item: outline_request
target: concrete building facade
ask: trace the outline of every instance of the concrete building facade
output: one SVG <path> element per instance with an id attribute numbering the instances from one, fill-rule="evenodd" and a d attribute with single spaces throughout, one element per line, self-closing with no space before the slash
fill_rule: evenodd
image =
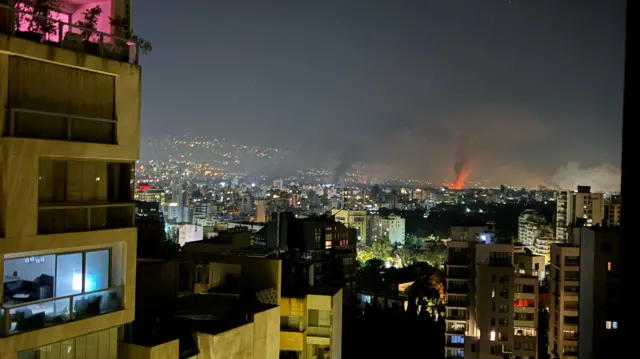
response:
<path id="1" fill-rule="evenodd" d="M 516 247 L 512 244 L 485 243 L 480 239 L 487 228 L 465 229 L 459 227 L 452 230 L 452 236 L 458 239 L 448 242 L 448 258 L 445 267 L 446 274 L 447 298 L 445 324 L 445 358 L 495 358 L 511 355 L 519 357 L 537 357 L 537 341 L 538 303 L 540 272 L 544 272 L 544 258 L 522 252 L 521 247 Z"/>
<path id="2" fill-rule="evenodd" d="M 602 225 L 604 218 L 604 195 L 601 193 L 591 193 L 591 188 L 588 186 L 578 186 L 577 191 L 560 191 L 557 198 L 556 211 L 556 239 L 562 243 L 567 243 L 572 226 L 587 226 Z"/>
<path id="3" fill-rule="evenodd" d="M 580 267 L 580 248 L 571 244 L 553 244 L 551 248 L 551 266 L 549 286 L 550 298 L 548 342 L 548 348 L 551 358 L 558 359 L 573 359 L 578 357 L 578 330 Z"/>
<path id="4" fill-rule="evenodd" d="M 102 357 L 116 358 L 119 327 L 134 320 L 136 276 L 136 246 L 137 230 L 134 226 L 135 206 L 133 191 L 134 162 L 139 158 L 140 100 L 140 68 L 137 64 L 136 45 L 111 35 L 113 31 L 122 35 L 126 29 L 99 26 L 98 43 L 86 47 L 79 33 L 71 31 L 68 23 L 54 34 L 33 33 L 30 37 L 19 37 L 25 32 L 19 11 L 9 2 L 0 3 L 0 97 L 3 109 L 0 113 L 0 229 L 0 298 L 1 302 L 0 359 L 10 359 L 47 352 L 66 353 L 67 357 L 98 357 L 98 346 Z M 107 16 L 129 20 L 129 9 L 124 0 L 91 1 L 100 5 Z M 60 1 L 65 14 L 81 14 L 90 5 L 88 1 Z M 47 42 L 32 41 L 36 37 Z"/>

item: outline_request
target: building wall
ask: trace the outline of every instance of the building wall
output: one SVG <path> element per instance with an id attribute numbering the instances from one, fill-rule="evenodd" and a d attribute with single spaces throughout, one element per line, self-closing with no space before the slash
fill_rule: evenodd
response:
<path id="1" fill-rule="evenodd" d="M 117 121 L 116 130 L 117 145 L 45 140 L 9 137 L 0 137 L 0 228 L 5 236 L 0 241 L 0 254 L 3 259 L 29 254 L 40 255 L 108 247 L 115 253 L 113 271 L 120 272 L 124 289 L 124 310 L 7 337 L 0 338 L 0 358 L 15 358 L 16 352 L 70 339 L 127 323 L 133 321 L 135 305 L 136 228 L 46 235 L 38 235 L 38 184 L 39 162 L 41 158 L 133 163 L 139 158 L 140 116 L 140 68 L 136 65 L 83 54 L 0 34 L 0 105 L 6 109 L 9 104 L 9 78 L 20 75 L 23 92 L 17 90 L 13 95 L 21 96 L 26 109 L 37 110 L 45 102 L 32 100 L 44 97 L 49 98 L 48 109 L 74 109 L 86 113 L 112 117 Z M 4 133 L 7 123 L 7 111 L 0 111 L 0 132 Z M 45 73 L 57 81 L 38 82 L 37 73 Z M 91 91 L 84 92 L 70 84 L 91 85 Z M 121 13 L 122 4 L 117 0 L 115 13 Z M 21 62 L 22 69 L 10 66 L 25 58 Z M 27 89 L 34 97 L 25 96 Z"/>
<path id="2" fill-rule="evenodd" d="M 127 343 L 120 343 L 120 357 L 123 359 L 179 359 L 179 340 L 174 340 L 152 347 L 148 347 Z"/>
<path id="3" fill-rule="evenodd" d="M 331 324 L 332 328 L 331 335 L 331 359 L 340 359 L 342 351 L 342 327 L 343 291 L 341 288 L 332 298 L 332 320 Z"/>
<path id="4" fill-rule="evenodd" d="M 572 340 L 565 337 L 565 333 L 573 332 L 578 333 L 578 325 L 565 323 L 564 317 L 578 317 L 578 293 L 570 292 L 565 292 L 565 286 L 572 286 L 579 285 L 579 281 L 571 280 L 567 280 L 566 273 L 578 272 L 580 269 L 579 265 L 567 265 L 566 257 L 579 257 L 580 253 L 580 248 L 557 244 L 551 246 L 551 277 L 549 282 L 550 296 L 549 324 L 548 341 L 548 350 L 552 358 L 573 358 L 577 357 L 577 352 L 574 356 L 564 354 L 565 347 L 578 347 L 578 339 Z"/>
<path id="5" fill-rule="evenodd" d="M 279 357 L 280 343 L 280 307 L 274 307 L 254 315 L 254 322 L 240 326 L 219 334 L 214 335 L 203 333 L 197 333 L 197 340 L 200 353 L 193 358 L 200 359 L 215 359 L 238 358 L 265 359 L 276 359 Z"/>

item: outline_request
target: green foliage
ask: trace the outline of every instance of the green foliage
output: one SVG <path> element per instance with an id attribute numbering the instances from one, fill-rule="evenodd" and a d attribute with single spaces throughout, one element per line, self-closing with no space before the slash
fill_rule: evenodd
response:
<path id="1" fill-rule="evenodd" d="M 22 8 L 27 11 L 32 11 L 34 15 L 32 16 L 28 27 L 28 31 L 43 34 L 57 34 L 57 21 L 51 18 L 51 12 L 56 11 L 60 9 L 60 0 L 34 0 L 32 1 L 24 1 Z"/>
<path id="2" fill-rule="evenodd" d="M 382 241 L 377 241 L 373 243 L 371 247 L 371 251 L 373 255 L 373 257 L 382 261 L 390 261 L 394 249 L 389 241 L 380 240 Z"/>
<path id="3" fill-rule="evenodd" d="M 76 25 L 82 27 L 87 30 L 82 30 L 82 36 L 84 41 L 88 41 L 95 32 L 97 29 L 96 25 L 99 17 L 103 11 L 101 7 L 98 5 L 92 8 L 86 9 L 83 13 L 83 20 L 76 21 Z"/>
<path id="4" fill-rule="evenodd" d="M 129 23 L 129 19 L 124 17 L 110 18 L 110 25 L 113 26 L 117 29 L 116 33 L 120 36 L 122 36 L 129 40 L 136 42 L 139 46 L 140 50 L 144 55 L 149 54 L 152 50 L 152 45 L 150 42 L 136 34 L 133 29 L 126 30 Z"/>
<path id="5" fill-rule="evenodd" d="M 419 248 L 423 241 L 422 239 L 415 235 L 408 235 L 405 240 L 405 247 L 416 248 L 416 249 Z"/>
<path id="6" fill-rule="evenodd" d="M 404 247 L 402 248 L 398 248 L 394 250 L 394 261 L 397 267 L 406 267 L 410 265 L 415 261 L 416 257 L 416 252 L 408 247 Z"/>

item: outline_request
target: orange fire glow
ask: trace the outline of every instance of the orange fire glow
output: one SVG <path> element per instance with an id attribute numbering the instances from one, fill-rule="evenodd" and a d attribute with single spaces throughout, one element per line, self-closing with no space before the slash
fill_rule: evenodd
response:
<path id="1" fill-rule="evenodd" d="M 454 182 L 448 187 L 452 189 L 459 190 L 463 189 L 466 184 L 467 184 L 467 180 L 469 176 L 471 173 L 471 169 L 467 167 L 462 167 L 464 168 L 461 168 L 456 177 L 454 181 Z"/>

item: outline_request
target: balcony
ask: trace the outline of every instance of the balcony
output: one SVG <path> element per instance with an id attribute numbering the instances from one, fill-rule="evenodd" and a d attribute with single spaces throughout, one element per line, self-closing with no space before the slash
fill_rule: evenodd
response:
<path id="1" fill-rule="evenodd" d="M 468 302 L 465 300 L 449 300 L 446 302 L 446 306 L 451 307 L 458 307 L 465 308 L 468 306 Z"/>
<path id="2" fill-rule="evenodd" d="M 307 336 L 310 337 L 317 337 L 330 338 L 331 332 L 331 328 L 329 327 L 324 327 L 308 326 L 307 329 Z"/>
<path id="3" fill-rule="evenodd" d="M 114 119 L 77 116 L 66 114 L 12 108 L 8 110 L 8 123 L 6 133 L 7 136 L 12 137 L 33 138 L 55 140 L 109 144 L 116 144 L 117 123 Z M 42 124 L 44 120 L 47 123 L 46 130 L 43 130 Z"/>
<path id="4" fill-rule="evenodd" d="M 41 204 L 38 209 L 38 235 L 47 234 L 77 232 L 92 231 L 108 229 L 127 228 L 134 226 L 135 216 L 135 203 L 120 203 L 71 204 L 61 203 Z"/>
<path id="5" fill-rule="evenodd" d="M 123 285 L 102 290 L 87 293 L 41 300 L 18 304 L 4 304 L 0 313 L 1 323 L 1 335 L 5 337 L 12 335 L 84 319 L 116 311 L 123 310 Z"/>
<path id="6" fill-rule="evenodd" d="M 93 55 L 138 65 L 140 46 L 137 42 L 93 29 L 87 28 L 71 23 L 71 18 L 79 19 L 83 17 L 82 9 L 72 15 L 63 11 L 58 12 L 51 10 L 46 12 L 50 15 L 46 16 L 36 14 L 28 7 L 19 3 L 16 7 L 0 3 L 0 33 L 2 33 L 32 41 L 69 50 Z M 103 5 L 108 6 L 99 17 L 107 17 L 111 10 L 111 1 L 103 1 Z M 98 28 L 109 29 L 109 22 L 98 21 Z M 33 23 L 43 24 L 35 27 L 40 28 L 45 27 L 47 31 L 33 30 Z M 77 5 L 76 2 L 69 2 L 70 5 Z M 66 1 L 61 2 L 66 5 Z"/>
<path id="7" fill-rule="evenodd" d="M 468 292 L 468 287 L 464 285 L 450 285 L 446 288 L 446 292 L 450 294 L 465 294 L 465 296 Z"/>

